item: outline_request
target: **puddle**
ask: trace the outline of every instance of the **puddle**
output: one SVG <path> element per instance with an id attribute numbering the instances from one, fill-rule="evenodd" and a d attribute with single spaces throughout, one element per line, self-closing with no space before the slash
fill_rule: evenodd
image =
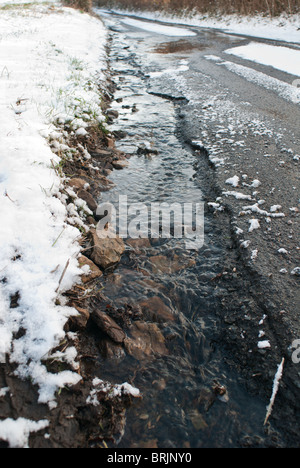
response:
<path id="1" fill-rule="evenodd" d="M 200 43 L 184 40 L 180 40 L 178 41 L 173 41 L 160 44 L 154 49 L 154 52 L 160 54 L 169 54 L 180 53 L 195 50 L 204 50 L 208 47 L 206 45 L 198 44 Z"/>

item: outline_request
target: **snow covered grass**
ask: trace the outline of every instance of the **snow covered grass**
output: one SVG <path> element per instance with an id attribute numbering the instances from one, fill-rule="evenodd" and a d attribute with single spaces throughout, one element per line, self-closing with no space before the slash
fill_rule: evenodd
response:
<path id="1" fill-rule="evenodd" d="M 55 407 L 55 392 L 62 386 L 76 384 L 81 378 L 75 371 L 64 371 L 57 374 L 48 373 L 44 362 L 65 336 L 64 325 L 75 310 L 64 305 L 61 293 L 71 288 L 83 272 L 79 267 L 77 257 L 80 252 L 81 207 L 85 205 L 76 201 L 71 207 L 66 204 L 68 197 L 62 193 L 65 181 L 61 173 L 53 168 L 61 166 L 61 156 L 72 157 L 72 152 L 68 146 L 68 135 L 62 127 L 68 123 L 71 132 L 84 131 L 90 123 L 103 121 L 98 85 L 103 80 L 106 67 L 106 31 L 100 20 L 72 9 L 62 7 L 58 4 L 42 5 L 33 4 L 23 7 L 2 9 L 0 17 L 0 94 L 1 98 L 0 127 L 1 131 L 0 146 L 0 212 L 1 220 L 0 243 L 0 358 L 17 364 L 16 374 L 22 378 L 28 378 L 39 387 L 39 401 Z M 75 362 L 76 351 L 68 348 L 66 360 Z M 1 0 L 0 7 L 11 2 Z"/>

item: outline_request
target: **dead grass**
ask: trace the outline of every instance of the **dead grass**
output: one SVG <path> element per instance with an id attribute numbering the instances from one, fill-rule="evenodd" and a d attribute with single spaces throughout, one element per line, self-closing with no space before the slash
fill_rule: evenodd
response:
<path id="1" fill-rule="evenodd" d="M 86 12 L 90 12 L 92 9 L 93 4 L 93 0 L 63 0 L 63 3 L 67 6 L 81 10 Z"/>

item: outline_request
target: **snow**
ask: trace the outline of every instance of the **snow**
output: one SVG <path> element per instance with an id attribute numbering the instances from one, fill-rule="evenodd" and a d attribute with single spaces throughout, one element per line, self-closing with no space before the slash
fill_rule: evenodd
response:
<path id="1" fill-rule="evenodd" d="M 140 21 L 130 18 L 122 19 L 122 23 L 131 26 L 151 32 L 162 35 L 173 37 L 186 37 L 197 36 L 193 31 L 187 29 L 167 26 L 162 25 L 162 24 Z"/>
<path id="2" fill-rule="evenodd" d="M 270 400 L 270 402 L 267 408 L 267 412 L 264 424 L 265 426 L 272 412 L 276 396 L 278 392 L 281 379 L 282 379 L 284 366 L 285 362 L 285 359 L 283 358 L 279 366 L 275 375 L 273 383 L 272 394 Z"/>
<path id="3" fill-rule="evenodd" d="M 289 15 L 283 14 L 275 18 L 271 18 L 263 15 L 244 16 L 236 15 L 202 15 L 196 12 L 190 14 L 178 16 L 175 14 L 171 14 L 159 12 L 119 10 L 114 9 L 113 12 L 117 14 L 125 14 L 150 20 L 163 21 L 164 23 L 177 24 L 207 28 L 216 28 L 230 34 L 245 35 L 257 38 L 262 38 L 300 44 L 299 15 Z"/>
<path id="4" fill-rule="evenodd" d="M 120 384 L 113 385 L 98 378 L 93 379 L 93 388 L 87 398 L 86 403 L 93 406 L 98 406 L 100 403 L 98 399 L 98 394 L 105 394 L 109 398 L 118 398 L 124 395 L 130 395 L 134 397 L 140 397 L 140 391 L 127 382 Z"/>
<path id="5" fill-rule="evenodd" d="M 57 153 L 62 151 L 66 158 L 70 153 L 63 130 L 57 128 L 56 121 L 74 123 L 74 130 L 82 128 L 82 122 L 76 122 L 75 116 L 86 112 L 86 121 L 92 116 L 100 120 L 103 116 L 100 107 L 98 85 L 104 78 L 106 67 L 106 31 L 100 20 L 75 10 L 58 6 L 49 10 L 49 5 L 30 5 L 25 9 L 10 8 L 1 11 L 0 22 L 0 126 L 1 130 L 0 149 L 0 215 L 2 220 L 0 234 L 0 359 L 3 363 L 7 354 L 11 362 L 16 363 L 16 375 L 22 378 L 29 378 L 39 388 L 39 402 L 55 407 L 55 392 L 63 386 L 76 384 L 81 378 L 79 374 L 71 370 L 53 374 L 48 372 L 43 362 L 51 355 L 51 350 L 65 338 L 64 326 L 70 316 L 78 312 L 74 309 L 56 304 L 62 293 L 79 281 L 82 274 L 77 258 L 81 249 L 78 240 L 81 236 L 77 226 L 82 226 L 81 209 L 84 205 L 75 200 L 72 211 L 66 205 L 66 195 L 62 193 L 64 181 L 54 169 L 61 161 Z M 76 369 L 74 348 L 70 348 L 62 355 L 56 357 L 69 362 Z M 25 430 L 37 427 L 20 421 L 20 425 Z M 14 335 L 21 329 L 26 331 L 21 338 L 15 340 Z M 11 297 L 16 297 L 16 308 L 10 308 Z M 66 271 L 61 284 L 60 280 L 67 265 Z"/>
<path id="6" fill-rule="evenodd" d="M 250 220 L 249 221 L 250 226 L 249 228 L 249 232 L 253 232 L 253 231 L 258 229 L 260 228 L 260 224 L 258 219 L 252 219 Z"/>
<path id="7" fill-rule="evenodd" d="M 277 94 L 286 100 L 296 104 L 300 104 L 300 89 L 292 83 L 290 84 L 282 81 L 276 78 L 270 76 L 266 74 L 243 65 L 237 64 L 230 61 L 221 61 L 217 62 L 217 66 L 224 66 L 230 71 L 244 78 L 248 81 L 255 84 L 263 87 Z M 208 60 L 211 60 L 211 56 L 208 55 L 204 57 Z"/>
<path id="8" fill-rule="evenodd" d="M 269 45 L 255 42 L 252 42 L 247 45 L 226 50 L 225 52 L 232 55 L 261 64 L 266 65 L 296 76 L 300 76 L 300 50 L 290 49 L 292 48 Z"/>
<path id="9" fill-rule="evenodd" d="M 270 348 L 271 346 L 270 342 L 267 340 L 262 341 L 258 342 L 258 347 L 259 349 L 263 349 Z"/>
<path id="10" fill-rule="evenodd" d="M 226 180 L 226 184 L 232 185 L 234 187 L 238 187 L 239 183 L 240 180 L 238 176 L 233 176 L 233 177 Z"/>
<path id="11" fill-rule="evenodd" d="M 31 432 L 37 432 L 46 428 L 50 423 L 46 420 L 41 420 L 37 422 L 22 418 L 15 420 L 11 419 L 7 419 L 0 422 L 0 439 L 8 442 L 10 448 L 28 448 L 28 443 L 29 437 Z"/>

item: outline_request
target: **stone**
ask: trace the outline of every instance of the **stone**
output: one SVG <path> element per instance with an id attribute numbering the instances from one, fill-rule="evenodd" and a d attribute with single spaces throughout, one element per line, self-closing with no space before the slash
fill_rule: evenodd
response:
<path id="1" fill-rule="evenodd" d="M 139 306 L 140 306 L 146 319 L 157 322 L 163 322 L 174 321 L 175 317 L 170 309 L 157 295 L 146 300 L 139 302 Z"/>
<path id="2" fill-rule="evenodd" d="M 92 238 L 93 246 L 91 257 L 95 264 L 101 268 L 106 269 L 115 265 L 119 262 L 125 250 L 125 245 L 122 239 L 118 237 L 114 238 L 100 238 L 95 229 L 91 229 Z"/>
<path id="3" fill-rule="evenodd" d="M 176 273 L 184 269 L 189 268 L 195 265 L 195 260 L 191 258 L 187 258 L 176 255 L 172 258 L 168 258 L 167 256 L 161 255 L 153 256 L 148 258 L 151 263 L 151 268 L 154 273 L 162 273 L 171 274 Z"/>
<path id="4" fill-rule="evenodd" d="M 103 339 L 99 344 L 99 348 L 103 356 L 107 359 L 118 361 L 122 360 L 126 355 L 126 354 L 121 344 L 116 344 L 118 343 L 113 342 L 109 339 Z"/>
<path id="5" fill-rule="evenodd" d="M 165 344 L 165 339 L 162 333 L 156 324 L 140 321 L 134 321 L 129 329 L 130 337 L 126 337 L 124 344 L 126 352 L 131 356 L 138 360 L 142 360 L 148 357 L 156 355 L 168 355 L 168 350 Z"/>
<path id="6" fill-rule="evenodd" d="M 119 325 L 110 317 L 104 312 L 98 309 L 93 309 L 91 313 L 91 318 L 100 330 L 112 339 L 115 343 L 119 344 L 123 343 L 126 337 L 125 333 Z"/>
<path id="7" fill-rule="evenodd" d="M 88 309 L 79 307 L 78 305 L 71 303 L 70 306 L 75 308 L 77 310 L 78 314 L 70 317 L 69 322 L 70 320 L 71 328 L 75 328 L 76 330 L 85 329 L 87 325 L 88 321 L 90 317 L 90 313 L 89 313 Z"/>
<path id="8" fill-rule="evenodd" d="M 80 189 L 77 193 L 78 197 L 86 202 L 90 210 L 94 213 L 97 211 L 97 207 L 98 207 L 97 203 L 93 197 L 89 192 L 84 189 Z"/>
<path id="9" fill-rule="evenodd" d="M 130 245 L 133 249 L 137 250 L 146 248 L 150 248 L 151 246 L 150 240 L 147 238 L 140 238 L 136 239 L 128 239 L 126 240 L 126 244 Z"/>
<path id="10" fill-rule="evenodd" d="M 84 180 L 80 178 L 72 178 L 68 183 L 68 185 L 74 189 L 76 191 L 85 189 L 87 182 Z"/>
<path id="11" fill-rule="evenodd" d="M 78 260 L 79 262 L 80 268 L 85 265 L 89 266 L 91 272 L 86 275 L 82 275 L 81 278 L 82 282 L 85 284 L 89 282 L 102 276 L 103 276 L 103 274 L 101 270 L 95 265 L 96 264 L 86 257 L 82 255 Z"/>
<path id="12" fill-rule="evenodd" d="M 115 169 L 120 170 L 125 168 L 128 167 L 129 163 L 127 160 L 120 160 L 122 159 L 118 160 L 112 161 L 112 164 Z"/>

